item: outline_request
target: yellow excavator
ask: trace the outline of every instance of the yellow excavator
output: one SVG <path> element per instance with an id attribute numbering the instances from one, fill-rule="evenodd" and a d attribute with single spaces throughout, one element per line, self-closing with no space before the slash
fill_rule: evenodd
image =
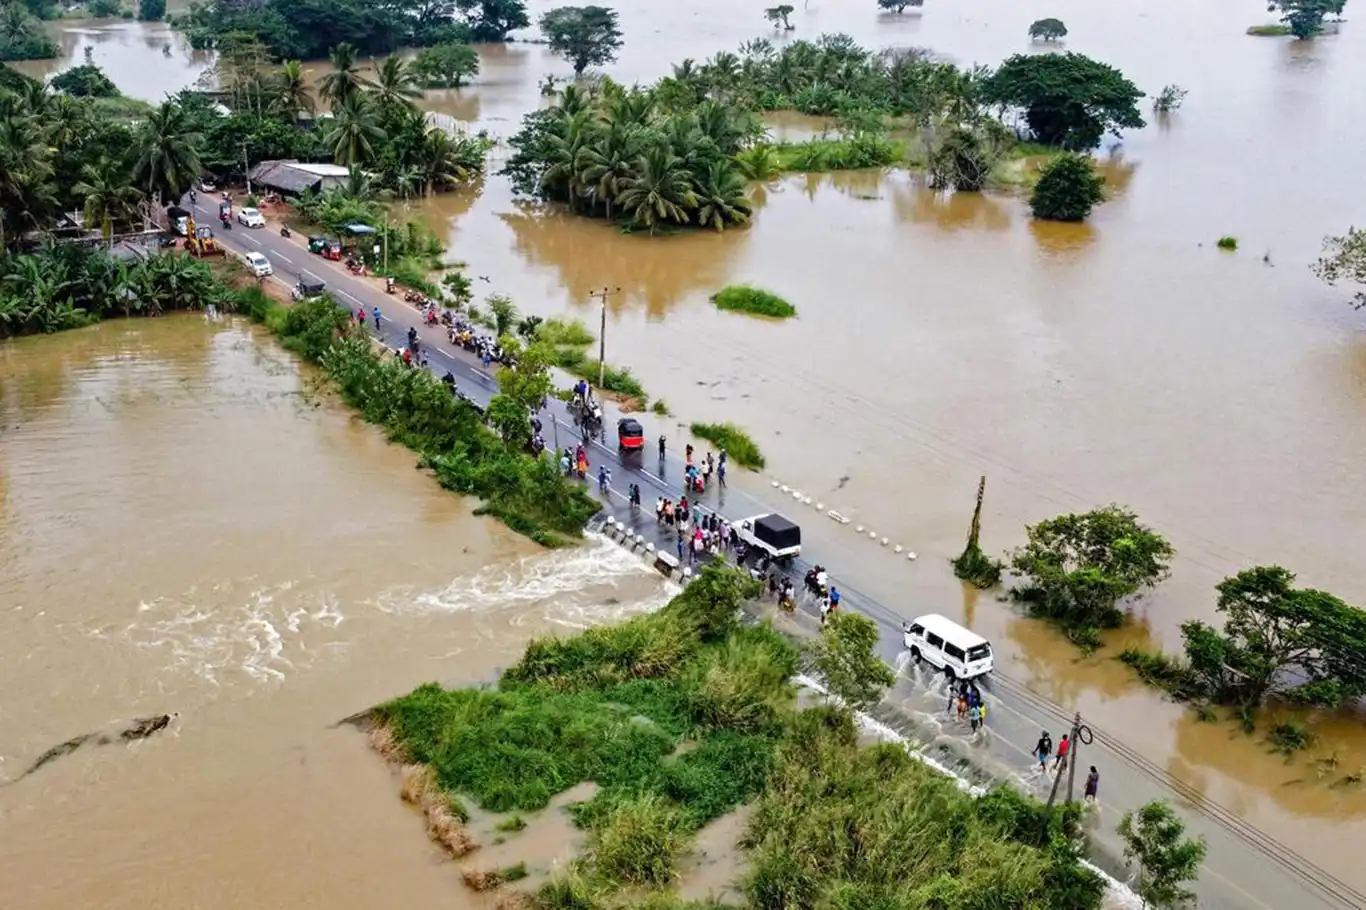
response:
<path id="1" fill-rule="evenodd" d="M 197 257 L 201 257 L 226 254 L 223 248 L 215 239 L 212 230 L 207 227 L 197 227 L 194 219 L 190 218 L 187 223 L 185 249 Z"/>

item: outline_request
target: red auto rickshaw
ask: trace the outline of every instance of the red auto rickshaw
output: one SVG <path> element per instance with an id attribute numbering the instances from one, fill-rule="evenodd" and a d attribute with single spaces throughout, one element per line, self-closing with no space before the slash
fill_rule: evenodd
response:
<path id="1" fill-rule="evenodd" d="M 627 417 L 619 420 L 617 425 L 619 450 L 626 451 L 638 451 L 644 448 L 645 443 L 643 427 L 639 422 L 632 418 Z"/>

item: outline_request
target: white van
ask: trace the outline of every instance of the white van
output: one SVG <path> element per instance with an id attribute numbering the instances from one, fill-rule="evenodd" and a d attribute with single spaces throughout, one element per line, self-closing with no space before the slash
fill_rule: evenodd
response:
<path id="1" fill-rule="evenodd" d="M 255 277 L 260 278 L 273 275 L 273 268 L 267 257 L 260 253 L 252 251 L 243 255 L 249 269 Z"/>
<path id="2" fill-rule="evenodd" d="M 971 679 L 989 674 L 994 667 L 993 654 L 989 641 L 941 615 L 930 614 L 903 624 L 904 644 L 917 662 L 922 660 L 941 670 L 951 679 Z"/>

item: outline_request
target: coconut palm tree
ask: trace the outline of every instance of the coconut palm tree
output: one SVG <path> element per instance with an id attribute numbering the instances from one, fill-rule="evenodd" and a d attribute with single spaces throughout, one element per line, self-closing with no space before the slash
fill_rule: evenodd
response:
<path id="1" fill-rule="evenodd" d="M 417 168 L 423 186 L 428 194 L 438 189 L 468 180 L 479 163 L 474 143 L 467 140 L 457 140 L 441 129 L 433 127 L 424 134 L 423 141 L 418 153 Z"/>
<path id="2" fill-rule="evenodd" d="M 307 80 L 300 61 L 296 60 L 285 61 L 275 79 L 275 99 L 273 107 L 288 117 L 291 122 L 297 122 L 300 112 L 305 112 L 312 116 L 316 110 L 316 102 L 307 84 Z"/>
<path id="3" fill-rule="evenodd" d="M 364 95 L 357 91 L 345 97 L 334 110 L 334 120 L 323 140 L 332 152 L 335 162 L 348 167 L 367 162 L 373 158 L 375 142 L 384 138 L 384 133 L 378 123 L 377 113 L 372 102 Z"/>
<path id="4" fill-rule="evenodd" d="M 747 223 L 752 214 L 752 205 L 746 194 L 746 183 L 733 162 L 726 159 L 716 159 L 693 181 L 698 208 L 697 219 L 698 226 L 709 226 L 720 232 L 728 225 Z"/>
<path id="5" fill-rule="evenodd" d="M 415 108 L 414 99 L 422 98 L 422 92 L 418 89 L 415 77 L 410 67 L 397 55 L 390 55 L 383 60 L 378 68 L 372 91 L 372 96 L 381 108 L 400 107 Z"/>
<path id="6" fill-rule="evenodd" d="M 623 210 L 630 212 L 636 225 L 647 227 L 652 236 L 658 226 L 671 221 L 685 225 L 689 220 L 689 210 L 697 208 L 697 199 L 692 189 L 690 177 L 680 158 L 672 152 L 666 143 L 658 143 L 639 160 L 637 174 L 630 178 L 617 201 Z"/>
<path id="7" fill-rule="evenodd" d="M 354 46 L 343 41 L 332 49 L 330 57 L 332 69 L 320 79 L 320 91 L 323 98 L 329 101 L 334 111 L 345 101 L 369 86 L 370 82 L 362 76 L 357 65 L 357 52 Z"/>
<path id="8" fill-rule="evenodd" d="M 547 160 L 549 164 L 542 176 L 542 183 L 553 187 L 558 185 L 564 188 L 571 212 L 575 210 L 577 200 L 583 195 L 586 188 L 583 177 L 584 165 L 584 151 L 593 144 L 595 137 L 594 123 L 591 111 L 585 109 L 566 118 L 556 131 L 547 136 Z"/>
<path id="9" fill-rule="evenodd" d="M 191 187 L 194 180 L 201 173 L 202 167 L 197 148 L 201 135 L 194 128 L 182 107 L 174 102 L 167 101 L 148 115 L 137 137 L 138 154 L 134 171 L 134 181 L 149 196 L 160 193 L 165 200 L 178 199 Z"/>
<path id="10" fill-rule="evenodd" d="M 98 163 L 85 165 L 82 170 L 82 180 L 73 187 L 73 193 L 83 198 L 83 206 L 86 223 L 91 226 L 98 225 L 102 235 L 112 250 L 114 224 L 131 222 L 136 217 L 142 194 L 138 188 L 130 184 L 124 169 L 104 157 Z"/>
<path id="11" fill-rule="evenodd" d="M 11 113 L 0 118 L 0 247 L 16 243 L 26 231 L 40 227 L 56 209 L 55 190 L 51 182 L 53 171 L 52 159 L 55 151 L 37 118 L 23 113 Z"/>
<path id="12" fill-rule="evenodd" d="M 634 175 L 643 142 L 643 131 L 637 128 L 626 128 L 611 126 L 597 142 L 585 148 L 582 153 L 582 178 L 594 198 L 605 203 L 607 219 L 612 219 L 614 202 L 624 188 L 626 181 Z"/>

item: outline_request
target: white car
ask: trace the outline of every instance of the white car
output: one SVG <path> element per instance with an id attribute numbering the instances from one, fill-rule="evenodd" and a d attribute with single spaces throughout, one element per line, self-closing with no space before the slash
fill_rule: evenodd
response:
<path id="1" fill-rule="evenodd" d="M 981 636 L 938 614 L 929 614 L 903 624 L 903 643 L 917 663 L 923 660 L 932 666 L 943 671 L 950 680 L 957 679 L 969 680 L 989 674 L 994 669 L 994 656 L 990 643 Z"/>
<path id="2" fill-rule="evenodd" d="M 273 274 L 273 268 L 267 257 L 258 252 L 247 252 L 244 257 L 248 267 L 255 277 L 262 278 Z"/>
<path id="3" fill-rule="evenodd" d="M 266 222 L 263 215 L 256 208 L 241 208 L 237 214 L 237 221 L 241 224 L 250 228 L 265 227 Z"/>

